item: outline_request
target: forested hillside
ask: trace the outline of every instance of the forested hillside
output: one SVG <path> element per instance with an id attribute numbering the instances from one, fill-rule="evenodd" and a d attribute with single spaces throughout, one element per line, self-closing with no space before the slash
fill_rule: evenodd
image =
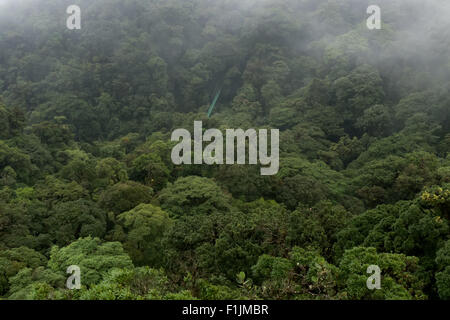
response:
<path id="1" fill-rule="evenodd" d="M 0 298 L 5 299 L 450 299 L 450 3 L 439 0 L 376 0 L 382 11 L 382 30 L 368 30 L 366 10 L 373 0 L 22 0 L 0 3 Z M 178 128 L 192 129 L 195 120 L 202 121 L 204 128 L 276 128 L 280 130 L 280 170 L 275 176 L 261 176 L 259 165 L 173 165 L 171 133 Z M 81 31 L 66 28 L 67 7 L 73 3 L 81 7 Z M 381 290 L 369 290 L 366 286 L 368 265 L 378 265 L 382 273 Z M 81 290 L 66 289 L 67 266 L 78 265 L 81 269 Z M 207 117 L 208 107 L 220 89 L 220 95 L 211 116 Z"/>

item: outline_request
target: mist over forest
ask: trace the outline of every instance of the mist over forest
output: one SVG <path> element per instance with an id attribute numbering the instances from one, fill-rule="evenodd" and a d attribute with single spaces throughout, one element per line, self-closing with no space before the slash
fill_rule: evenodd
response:
<path id="1" fill-rule="evenodd" d="M 390 300 L 450 299 L 450 2 L 446 0 L 13 0 L 0 0 L 0 299 L 65 299 L 69 300 L 162 299 Z M 192 131 L 194 121 L 202 121 L 204 129 L 279 129 L 280 166 L 276 175 L 261 176 L 260 165 L 175 165 L 171 158 L 171 133 L 180 127 Z M 68 290 L 66 269 L 73 264 L 81 268 L 81 289 Z M 366 286 L 368 265 L 377 265 L 381 270 L 381 289 L 371 290 Z M 366 26 L 370 4 L 381 8 L 381 30 L 371 30 Z M 81 9 L 81 29 L 69 30 L 67 8 L 73 4 Z"/>

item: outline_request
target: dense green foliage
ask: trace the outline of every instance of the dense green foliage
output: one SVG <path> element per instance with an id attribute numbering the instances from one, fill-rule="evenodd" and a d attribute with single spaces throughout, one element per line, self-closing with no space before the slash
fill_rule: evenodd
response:
<path id="1" fill-rule="evenodd" d="M 21 0 L 0 6 L 0 297 L 7 299 L 450 299 L 450 69 L 448 16 L 439 18 L 439 1 L 378 0 L 383 12 L 383 30 L 366 29 L 366 9 L 371 0 L 278 0 L 268 1 L 212 0 Z M 192 129 L 193 120 L 202 120 L 205 128 L 280 128 L 280 171 L 274 176 L 261 176 L 257 165 L 174 165 L 171 160 L 171 132 L 178 128 Z M 65 25 L 67 5 L 78 4 L 82 9 L 82 30 L 68 30 Z M 69 291 L 65 286 L 67 266 L 80 265 L 82 289 Z M 372 291 L 366 287 L 368 265 L 378 265 L 382 271 L 381 289 Z M 223 90 L 211 117 L 207 118 L 207 110 L 219 87 Z M 408 1 L 408 11 L 400 7 Z"/>

